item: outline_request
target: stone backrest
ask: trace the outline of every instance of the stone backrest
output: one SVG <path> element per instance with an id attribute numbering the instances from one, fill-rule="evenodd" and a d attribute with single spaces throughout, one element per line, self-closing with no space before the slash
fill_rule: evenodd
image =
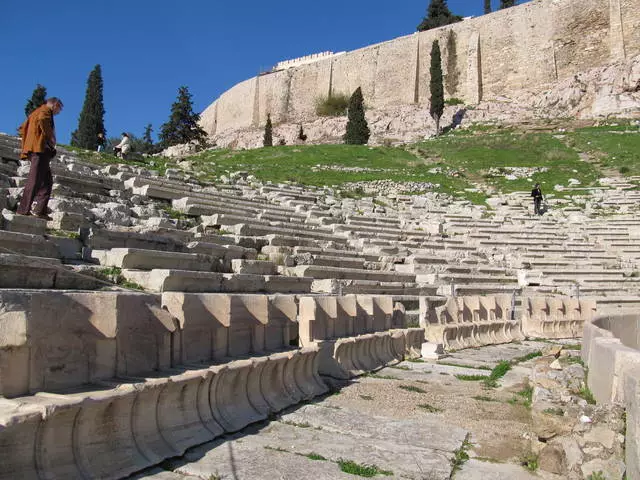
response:
<path id="1" fill-rule="evenodd" d="M 46 390 L 56 391 L 77 385 L 118 376 L 133 376 L 172 366 L 173 355 L 171 338 L 177 327 L 170 315 L 162 310 L 159 300 L 154 295 L 116 292 L 81 292 L 77 293 L 45 291 L 34 292 L 9 290 L 0 292 L 0 368 L 0 394 L 8 397 Z"/>

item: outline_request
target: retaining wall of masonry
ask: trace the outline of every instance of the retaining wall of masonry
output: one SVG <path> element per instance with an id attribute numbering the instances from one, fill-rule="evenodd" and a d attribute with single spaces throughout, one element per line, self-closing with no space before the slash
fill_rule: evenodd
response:
<path id="1" fill-rule="evenodd" d="M 617 402 L 625 405 L 627 426 L 626 435 L 626 458 L 627 478 L 640 478 L 640 316 L 636 313 L 599 316 L 591 323 L 585 324 L 582 347 L 582 359 L 589 368 L 588 385 L 598 402 Z"/>
<path id="2" fill-rule="evenodd" d="M 328 391 L 320 375 L 323 370 L 342 372 L 343 379 L 403 359 L 407 349 L 417 349 L 424 339 L 422 329 L 389 329 L 404 326 L 404 317 L 394 310 L 390 297 L 359 295 L 324 297 L 166 293 L 161 296 L 116 292 L 1 291 L 0 295 L 0 466 L 0 479 L 67 479 L 120 478 L 171 457 L 182 455 L 187 448 L 212 440 L 226 432 L 234 432 L 283 409 Z"/>
<path id="3" fill-rule="evenodd" d="M 640 10 L 634 0 L 535 0 L 516 7 L 505 9 L 444 27 L 413 34 L 285 70 L 277 71 L 245 80 L 226 91 L 201 114 L 201 124 L 208 134 L 214 135 L 226 131 L 263 125 L 269 113 L 274 122 L 294 122 L 315 118 L 315 100 L 336 93 L 350 94 L 360 86 L 368 106 L 375 109 L 396 105 L 429 104 L 429 68 L 432 43 L 438 39 L 442 53 L 446 95 L 463 99 L 468 104 L 475 104 L 484 99 L 506 96 L 523 88 L 532 88 L 543 91 L 553 82 L 571 77 L 588 69 L 608 65 L 631 57 L 640 51 Z"/>

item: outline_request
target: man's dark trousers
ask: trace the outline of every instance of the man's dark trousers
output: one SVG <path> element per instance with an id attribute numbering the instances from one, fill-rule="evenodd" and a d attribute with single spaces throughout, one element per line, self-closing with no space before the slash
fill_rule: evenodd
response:
<path id="1" fill-rule="evenodd" d="M 32 203 L 35 199 L 36 205 L 32 213 L 35 215 L 46 215 L 48 203 L 51 193 L 53 182 L 50 166 L 50 161 L 53 157 L 55 153 L 47 151 L 42 153 L 30 153 L 28 159 L 31 163 L 29 174 L 17 213 L 25 215 L 30 213 Z"/>

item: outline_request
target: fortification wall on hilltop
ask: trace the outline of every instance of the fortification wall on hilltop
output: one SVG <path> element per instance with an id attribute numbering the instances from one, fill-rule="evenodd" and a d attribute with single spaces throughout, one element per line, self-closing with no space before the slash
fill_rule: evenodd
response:
<path id="1" fill-rule="evenodd" d="M 640 0 L 536 0 L 529 3 L 426 32 L 417 33 L 304 65 L 246 80 L 224 93 L 202 113 L 202 126 L 210 134 L 263 125 L 269 112 L 274 122 L 297 122 L 315 119 L 315 100 L 331 93 L 350 93 L 361 86 L 368 108 L 385 108 L 393 105 L 428 104 L 430 55 L 433 41 L 437 39 L 441 46 L 446 97 L 457 97 L 470 104 L 512 93 L 525 88 L 544 88 L 550 84 L 591 68 L 610 64 L 640 53 Z"/>

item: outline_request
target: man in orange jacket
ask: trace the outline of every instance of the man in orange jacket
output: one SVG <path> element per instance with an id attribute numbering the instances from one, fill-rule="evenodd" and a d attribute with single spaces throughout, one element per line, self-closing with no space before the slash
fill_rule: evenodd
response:
<path id="1" fill-rule="evenodd" d="M 28 159 L 31 163 L 29 174 L 17 213 L 21 215 L 31 215 L 31 206 L 35 199 L 36 204 L 33 210 L 33 215 L 46 220 L 52 219 L 47 215 L 47 207 L 53 185 L 53 181 L 50 166 L 50 161 L 56 154 L 56 145 L 55 126 L 53 116 L 59 114 L 63 107 L 62 101 L 56 97 L 52 97 L 31 113 L 25 122 L 20 126 L 19 130 L 22 140 L 21 159 Z"/>

